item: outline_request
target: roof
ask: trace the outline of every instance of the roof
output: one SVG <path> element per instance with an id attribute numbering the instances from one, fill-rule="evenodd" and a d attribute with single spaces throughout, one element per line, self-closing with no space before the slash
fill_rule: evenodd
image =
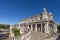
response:
<path id="1" fill-rule="evenodd" d="M 31 18 L 36 17 L 41 15 L 42 17 L 42 13 L 38 13 L 38 14 L 33 15 L 20 21 L 20 22 Z"/>

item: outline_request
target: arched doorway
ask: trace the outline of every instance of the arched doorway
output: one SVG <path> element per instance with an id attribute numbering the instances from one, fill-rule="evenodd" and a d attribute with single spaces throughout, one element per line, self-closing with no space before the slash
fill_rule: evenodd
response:
<path id="1" fill-rule="evenodd" d="M 31 29 L 31 25 L 29 25 L 29 29 Z"/>
<path id="2" fill-rule="evenodd" d="M 37 31 L 40 31 L 41 33 L 41 24 L 37 24 Z"/>
<path id="3" fill-rule="evenodd" d="M 54 31 L 53 24 L 51 24 L 49 25 L 50 29 L 50 33 L 54 33 Z"/>
<path id="4" fill-rule="evenodd" d="M 32 28 L 33 26 L 33 31 L 35 31 L 35 24 L 33 24 L 33 25 Z"/>
<path id="5" fill-rule="evenodd" d="M 45 24 L 43 22 L 42 27 L 42 32 L 44 33 L 45 28 Z"/>

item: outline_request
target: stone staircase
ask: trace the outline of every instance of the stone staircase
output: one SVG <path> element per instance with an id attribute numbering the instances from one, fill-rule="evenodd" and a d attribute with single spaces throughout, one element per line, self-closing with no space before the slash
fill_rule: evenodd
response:
<path id="1" fill-rule="evenodd" d="M 41 33 L 37 31 L 32 31 L 31 35 L 30 40 L 42 40 L 47 37 L 48 37 L 48 34 L 44 33 Z"/>

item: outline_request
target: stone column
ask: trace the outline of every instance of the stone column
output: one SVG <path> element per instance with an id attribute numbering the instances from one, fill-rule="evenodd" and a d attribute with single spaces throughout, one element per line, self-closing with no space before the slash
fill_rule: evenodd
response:
<path id="1" fill-rule="evenodd" d="M 47 30 L 46 24 L 47 25 L 45 22 L 45 32 L 46 34 Z"/>
<path id="2" fill-rule="evenodd" d="M 49 25 L 48 24 L 50 23 L 46 22 L 45 25 L 45 33 L 49 33 Z"/>
<path id="3" fill-rule="evenodd" d="M 24 29 L 24 24 L 23 27 Z"/>
<path id="4" fill-rule="evenodd" d="M 23 24 L 23 28 L 25 31 L 25 26 Z"/>
<path id="5" fill-rule="evenodd" d="M 31 23 L 31 29 L 33 32 L 33 25 Z"/>
<path id="6" fill-rule="evenodd" d="M 37 31 L 37 24 L 35 24 L 35 31 Z"/>
<path id="7" fill-rule="evenodd" d="M 42 22 L 41 24 L 41 34 L 42 32 Z"/>
<path id="8" fill-rule="evenodd" d="M 54 24 L 54 32 L 57 33 L 57 24 Z"/>
<path id="9" fill-rule="evenodd" d="M 55 32 L 55 25 L 54 23 L 53 28 L 54 34 Z"/>
<path id="10" fill-rule="evenodd" d="M 56 25 L 56 34 L 57 32 L 57 23 Z"/>
<path id="11" fill-rule="evenodd" d="M 28 30 L 29 29 L 29 25 L 27 25 Z"/>

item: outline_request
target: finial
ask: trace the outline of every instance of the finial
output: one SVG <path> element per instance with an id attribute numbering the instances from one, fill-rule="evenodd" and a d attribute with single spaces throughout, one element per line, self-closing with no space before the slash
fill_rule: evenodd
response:
<path id="1" fill-rule="evenodd" d="M 52 12 L 50 12 L 49 15 L 52 15 Z"/>
<path id="2" fill-rule="evenodd" d="M 46 8 L 43 8 L 43 11 L 46 11 Z"/>

